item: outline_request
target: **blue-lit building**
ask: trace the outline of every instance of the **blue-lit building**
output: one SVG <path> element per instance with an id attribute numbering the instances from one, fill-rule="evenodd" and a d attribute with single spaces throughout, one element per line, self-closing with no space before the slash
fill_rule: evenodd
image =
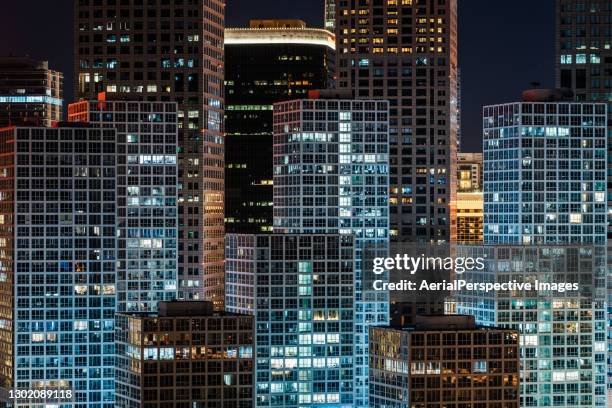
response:
<path id="1" fill-rule="evenodd" d="M 461 279 L 479 282 L 507 282 L 559 284 L 578 283 L 579 290 L 561 291 L 543 288 L 511 291 L 463 291 L 456 295 L 457 312 L 476 316 L 478 324 L 512 328 L 520 332 L 521 407 L 572 406 L 607 407 L 606 388 L 606 296 L 607 138 L 605 104 L 572 102 L 564 91 L 536 89 L 524 92 L 522 102 L 488 106 L 483 109 L 484 201 L 484 247 L 459 247 L 467 255 L 485 258 L 485 270 L 466 274 Z"/>
<path id="2" fill-rule="evenodd" d="M 63 97 L 63 73 L 49 69 L 48 61 L 39 61 L 26 57 L 7 56 L 9 57 L 0 57 L 0 127 L 9 126 L 40 126 L 49 127 L 62 119 Z"/>
<path id="3" fill-rule="evenodd" d="M 255 407 L 310 408 L 353 408 L 354 381 L 355 295 L 355 250 L 353 236 L 336 234 L 284 234 L 250 235 L 228 234 L 226 238 L 226 307 L 228 311 L 255 316 Z"/>
<path id="4" fill-rule="evenodd" d="M 178 224 L 177 191 L 178 178 L 177 147 L 177 104 L 172 102 L 102 101 L 83 101 L 69 105 L 69 120 L 77 122 L 85 122 L 97 127 L 117 129 L 117 238 L 119 247 L 117 269 L 117 311 L 122 312 L 155 312 L 159 302 L 177 299 L 177 254 Z"/>
<path id="5" fill-rule="evenodd" d="M 484 199 L 484 244 L 604 244 L 606 240 L 606 220 L 607 212 L 606 189 L 607 132 L 606 127 L 606 105 L 599 103 L 581 103 L 562 101 L 545 102 L 555 97 L 554 92 L 544 90 L 526 91 L 526 101 L 483 107 Z"/>
<path id="6" fill-rule="evenodd" d="M 77 408 L 114 408 L 114 323 L 116 308 L 116 264 L 118 252 L 116 234 L 116 170 L 117 154 L 116 133 L 114 129 L 95 129 L 83 126 L 54 128 L 4 128 L 0 133 L 0 269 L 0 377 L 3 401 L 8 401 L 7 390 L 52 390 L 63 396 L 44 400 L 28 398 L 12 401 L 16 407 L 40 408 L 49 406 Z"/>
<path id="7" fill-rule="evenodd" d="M 379 100 L 352 100 L 350 92 L 321 91 L 311 93 L 312 98 L 274 104 L 274 233 L 315 234 L 327 233 L 354 236 L 355 242 L 355 382 L 355 406 L 368 406 L 368 330 L 370 326 L 389 324 L 389 293 L 385 291 L 374 291 L 371 261 L 374 257 L 386 257 L 389 249 L 389 177 L 388 102 Z"/>

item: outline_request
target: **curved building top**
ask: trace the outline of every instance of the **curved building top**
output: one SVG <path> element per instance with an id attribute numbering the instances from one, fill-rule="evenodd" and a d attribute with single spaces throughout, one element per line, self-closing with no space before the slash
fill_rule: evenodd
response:
<path id="1" fill-rule="evenodd" d="M 225 31 L 225 45 L 274 44 L 290 44 L 313 45 L 326 46 L 335 51 L 335 35 L 327 30 L 316 28 L 307 28 L 305 23 L 300 20 L 250 20 L 250 28 L 227 28 Z"/>

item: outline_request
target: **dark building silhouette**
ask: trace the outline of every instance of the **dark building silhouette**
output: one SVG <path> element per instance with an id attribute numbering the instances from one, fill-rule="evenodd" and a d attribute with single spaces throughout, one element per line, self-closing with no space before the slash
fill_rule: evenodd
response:
<path id="1" fill-rule="evenodd" d="M 226 78 L 226 231 L 234 233 L 259 233 L 272 231 L 272 213 L 273 187 L 272 128 L 273 120 L 272 105 L 277 102 L 298 98 L 305 98 L 309 90 L 331 87 L 333 83 L 335 41 L 333 34 L 324 30 L 307 28 L 301 20 L 251 20 L 249 28 L 232 28 L 225 31 Z"/>

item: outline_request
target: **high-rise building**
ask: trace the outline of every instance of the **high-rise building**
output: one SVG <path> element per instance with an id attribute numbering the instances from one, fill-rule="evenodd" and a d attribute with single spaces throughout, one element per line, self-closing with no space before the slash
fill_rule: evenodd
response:
<path id="1" fill-rule="evenodd" d="M 158 302 L 176 299 L 177 292 L 177 105 L 173 102 L 82 101 L 70 105 L 68 110 L 69 120 L 88 123 L 96 127 L 116 129 L 117 135 L 117 237 L 118 242 L 117 275 L 117 312 L 156 311 Z"/>
<path id="2" fill-rule="evenodd" d="M 456 217 L 457 225 L 457 243 L 462 244 L 483 244 L 483 194 L 482 190 L 483 186 L 483 171 L 482 153 L 463 153 L 458 153 L 457 172 Z"/>
<path id="3" fill-rule="evenodd" d="M 468 153 L 460 152 L 457 157 L 457 192 L 467 192 L 482 191 L 483 185 L 483 157 L 482 153 Z"/>
<path id="4" fill-rule="evenodd" d="M 335 11 L 336 7 L 335 4 L 336 0 L 325 0 L 325 7 L 324 14 L 325 18 L 324 25 L 325 29 L 335 33 L 335 21 L 336 15 Z"/>
<path id="5" fill-rule="evenodd" d="M 263 233 L 272 231 L 272 203 L 273 199 L 272 126 L 273 122 L 272 105 L 277 102 L 306 97 L 309 90 L 333 87 L 335 59 L 335 39 L 333 34 L 325 30 L 307 28 L 304 22 L 297 20 L 251 20 L 249 28 L 233 28 L 225 30 L 225 48 L 226 66 L 225 89 L 226 111 L 225 125 L 226 133 L 226 205 L 225 209 L 226 229 L 228 233 Z"/>
<path id="6" fill-rule="evenodd" d="M 63 93 L 63 73 L 49 69 L 48 61 L 39 61 L 26 57 L 0 57 L 0 127 L 9 126 L 40 126 L 49 127 L 62 119 Z"/>
<path id="7" fill-rule="evenodd" d="M 46 403 L 72 408 L 114 408 L 114 323 L 116 307 L 116 262 L 117 258 L 116 221 L 116 134 L 114 130 L 82 127 L 36 128 L 4 128 L 0 133 L 0 173 L 4 175 L 1 180 L 0 209 L 0 283 L 0 320 L 2 361 L 1 378 L 3 390 L 22 390 L 57 391 L 57 395 L 44 401 L 28 399 L 11 400 L 15 407 L 31 407 Z"/>
<path id="8" fill-rule="evenodd" d="M 354 388 L 353 376 L 355 325 L 355 266 L 354 239 L 351 235 L 328 234 L 317 235 L 309 234 L 287 234 L 249 235 L 229 234 L 226 238 L 226 307 L 230 311 L 254 316 L 256 332 L 255 349 L 255 389 L 256 407 L 298 407 L 353 408 Z"/>
<path id="9" fill-rule="evenodd" d="M 605 244 L 607 208 L 606 195 L 607 179 L 606 174 L 607 146 L 606 123 L 606 105 L 598 103 L 575 103 L 554 99 L 560 97 L 557 92 L 548 90 L 531 90 L 524 93 L 524 102 L 520 102 L 484 107 L 484 244 L 558 244 L 562 243 Z"/>
<path id="10" fill-rule="evenodd" d="M 477 191 L 473 192 L 458 192 L 456 204 L 457 212 L 457 244 L 482 244 L 484 239 L 483 234 L 483 222 L 484 218 L 483 211 L 484 204 L 482 191 Z"/>
<path id="11" fill-rule="evenodd" d="M 418 316 L 415 325 L 403 327 L 371 327 L 370 332 L 370 406 L 390 408 L 460 407 L 478 407 L 519 408 L 519 333 L 509 329 L 479 327 L 472 316 L 448 315 L 432 316 Z"/>
<path id="12" fill-rule="evenodd" d="M 75 96 L 96 101 L 100 92 L 106 92 L 107 101 L 115 99 L 178 102 L 179 186 L 179 250 L 178 267 L 180 299 L 211 300 L 218 307 L 222 307 L 223 295 L 224 202 L 223 78 L 224 65 L 223 58 L 224 0 L 199 0 L 178 2 L 133 0 L 100 2 L 92 0 L 75 0 Z"/>
<path id="13" fill-rule="evenodd" d="M 457 0 L 433 2 L 402 0 L 403 1 L 336 2 L 337 79 L 338 89 L 353 89 L 357 98 L 382 98 L 390 101 L 389 129 L 390 139 L 390 186 L 391 238 L 405 242 L 449 242 L 455 239 L 454 214 L 457 140 Z"/>
<path id="14" fill-rule="evenodd" d="M 595 0 L 588 2 L 576 0 L 556 0 L 556 39 L 555 43 L 556 55 L 556 86 L 562 88 L 568 88 L 574 91 L 576 100 L 581 101 L 596 102 L 612 104 L 612 96 L 610 89 L 612 78 L 612 72 L 609 67 L 612 62 L 612 21 L 610 17 L 612 12 L 612 5 L 606 0 Z"/>
<path id="15" fill-rule="evenodd" d="M 606 245 L 527 245 L 511 245 L 457 246 L 458 256 L 479 257 L 484 259 L 485 269 L 478 271 L 468 271 L 460 277 L 468 282 L 499 284 L 511 282 L 531 283 L 531 289 L 519 290 L 465 290 L 454 293 L 457 313 L 474 315 L 478 324 L 491 327 L 502 327 L 518 331 L 520 336 L 519 350 L 520 358 L 520 407 L 606 407 L 606 334 L 607 328 L 605 299 L 606 295 Z M 533 286 L 545 282 L 550 288 L 578 284 L 578 290 L 556 290 Z"/>
<path id="16" fill-rule="evenodd" d="M 608 178 L 607 197 L 608 207 L 612 206 L 612 147 L 612 74 L 612 6 L 608 1 L 598 0 L 587 2 L 573 0 L 556 0 L 556 86 L 572 89 L 576 100 L 581 101 L 608 103 L 608 155 L 607 172 Z M 610 259 L 608 286 L 609 284 L 608 309 L 610 330 L 608 335 L 609 349 L 608 364 L 608 382 L 610 390 L 609 397 L 612 401 L 612 259 Z M 608 215 L 608 239 L 612 238 L 612 218 Z M 612 254 L 612 248 L 607 251 Z"/>
<path id="17" fill-rule="evenodd" d="M 122 313 L 117 316 L 117 377 L 116 408 L 155 408 L 216 407 L 254 408 L 253 392 L 254 364 L 253 344 L 254 336 L 253 317 L 225 312 L 215 312 L 211 302 L 186 301 L 182 302 L 161 302 L 158 313 Z"/>
<path id="18" fill-rule="evenodd" d="M 389 225 L 388 202 L 389 195 L 388 134 L 388 102 L 378 100 L 354 100 L 341 98 L 346 92 L 312 92 L 312 98 L 279 103 L 274 105 L 274 232 L 303 234 L 326 233 L 355 236 L 355 292 L 356 298 L 355 321 L 355 402 L 355 407 L 367 406 L 367 363 L 368 329 L 371 325 L 387 324 L 389 317 L 389 294 L 385 291 L 375 291 L 372 286 L 373 280 L 371 262 L 374 257 L 387 257 L 389 249 Z"/>

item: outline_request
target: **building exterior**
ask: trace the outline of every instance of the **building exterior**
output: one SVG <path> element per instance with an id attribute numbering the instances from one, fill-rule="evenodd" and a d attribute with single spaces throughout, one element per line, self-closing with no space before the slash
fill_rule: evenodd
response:
<path id="1" fill-rule="evenodd" d="M 458 246 L 458 256 L 482 257 L 486 266 L 483 271 L 467 272 L 460 277 L 468 282 L 493 283 L 522 282 L 544 282 L 552 284 L 578 283 L 579 291 L 560 291 L 542 289 L 518 290 L 471 291 L 465 290 L 454 293 L 457 313 L 474 315 L 478 324 L 491 327 L 501 327 L 518 331 L 520 335 L 520 407 L 606 407 L 606 334 L 607 330 L 606 311 L 606 245 L 538 245 Z"/>
<path id="2" fill-rule="evenodd" d="M 457 192 L 469 192 L 482 191 L 483 181 L 483 157 L 482 153 L 466 153 L 462 152 L 457 155 L 458 160 L 457 165 Z"/>
<path id="3" fill-rule="evenodd" d="M 117 381 L 116 408 L 165 407 L 180 408 L 203 407 L 222 407 L 253 408 L 253 391 L 254 365 L 253 344 L 254 334 L 253 317 L 224 312 L 214 312 L 210 302 L 161 302 L 159 313 L 120 313 L 117 318 Z"/>
<path id="4" fill-rule="evenodd" d="M 69 120 L 88 123 L 96 127 L 116 129 L 117 135 L 117 237 L 119 247 L 117 268 L 117 310 L 121 312 L 151 312 L 157 310 L 158 302 L 177 299 L 177 238 L 178 232 L 177 191 L 177 106 L 174 102 L 83 101 L 69 105 Z"/>
<path id="5" fill-rule="evenodd" d="M 255 347 L 255 387 L 256 407 L 339 407 L 346 408 L 353 407 L 354 390 L 355 288 L 355 265 L 354 240 L 350 235 L 328 234 L 285 234 L 251 235 L 228 234 L 226 238 L 226 307 L 230 311 L 254 316 L 256 332 Z"/>
<path id="6" fill-rule="evenodd" d="M 484 244 L 605 244 L 607 207 L 606 198 L 607 179 L 606 174 L 607 146 L 606 123 L 606 104 L 576 103 L 561 101 L 541 102 L 554 96 L 550 91 L 536 90 L 525 93 L 525 102 L 488 106 L 484 110 Z"/>
<path id="7" fill-rule="evenodd" d="M 483 221 L 484 217 L 483 210 L 484 203 L 483 198 L 483 192 L 458 192 L 456 205 L 457 209 L 457 244 L 482 244 L 484 239 L 483 234 Z"/>
<path id="8" fill-rule="evenodd" d="M 307 28 L 304 22 L 297 20 L 251 20 L 249 28 L 232 28 L 225 31 L 226 76 L 225 81 L 226 116 L 226 205 L 225 209 L 226 229 L 228 233 L 263 233 L 272 231 L 273 172 L 272 131 L 273 118 L 272 107 L 274 103 L 287 100 L 306 97 L 309 90 L 333 87 L 335 59 L 335 39 L 332 33 L 319 29 Z"/>
<path id="9" fill-rule="evenodd" d="M 114 130 L 82 127 L 38 128 L 4 128 L 0 133 L 0 167 L 2 191 L 0 195 L 0 257 L 1 261 L 0 284 L 0 319 L 2 362 L 1 381 L 6 396 L 7 389 L 20 390 L 56 390 L 66 397 L 53 400 L 13 400 L 15 407 L 42 407 L 45 402 L 71 408 L 114 408 L 114 322 L 116 306 L 116 277 L 117 241 L 115 237 L 116 217 L 116 134 Z"/>
<path id="10" fill-rule="evenodd" d="M 179 182 L 178 200 L 179 204 L 179 299 L 212 300 L 218 308 L 222 308 L 223 292 L 224 204 L 223 61 L 224 0 L 203 0 L 176 2 L 153 2 L 140 0 L 104 2 L 84 0 L 75 2 L 75 96 L 96 101 L 100 92 L 106 92 L 107 101 L 115 99 L 172 102 L 178 102 Z"/>
<path id="11" fill-rule="evenodd" d="M 372 286 L 373 278 L 371 262 L 374 257 L 387 257 L 389 248 L 389 228 L 388 199 L 389 195 L 388 136 L 388 106 L 387 101 L 339 99 L 336 92 L 312 92 L 313 98 L 279 103 L 274 105 L 274 232 L 311 234 L 326 233 L 355 236 L 355 286 L 356 302 L 355 325 L 355 406 L 367 406 L 367 338 L 369 325 L 387 324 L 389 317 L 389 294 L 385 291 L 375 291 Z"/>
<path id="12" fill-rule="evenodd" d="M 325 0 L 325 9 L 324 13 L 325 17 L 324 25 L 325 29 L 335 33 L 335 17 L 336 19 L 335 12 L 335 0 Z"/>
<path id="13" fill-rule="evenodd" d="M 593 1 L 586 3 L 573 0 L 556 0 L 556 86 L 571 89 L 574 93 L 574 98 L 579 101 L 608 103 L 608 150 L 612 144 L 612 70 L 610 66 L 612 62 L 612 21 L 610 17 L 612 6 L 607 2 L 600 0 Z M 610 331 L 608 335 L 609 347 L 609 358 L 608 381 L 610 389 L 610 398 L 612 398 L 612 278 L 608 280 L 610 294 L 608 298 Z M 612 155 L 609 151 L 608 156 L 607 172 L 608 178 L 612 178 Z M 608 207 L 612 206 L 612 186 L 608 184 L 607 193 Z M 608 216 L 608 239 L 612 238 L 612 220 Z M 611 277 L 612 277 L 612 258 L 609 267 Z"/>
<path id="14" fill-rule="evenodd" d="M 612 75 L 608 65 L 612 63 L 612 22 L 610 18 L 612 7 L 607 1 L 597 0 L 586 2 L 582 2 L 575 0 L 556 0 L 556 36 L 555 47 L 557 56 L 556 61 L 556 83 L 558 87 L 574 90 L 576 100 L 581 101 L 605 103 L 612 104 L 612 97 L 610 90 Z"/>
<path id="15" fill-rule="evenodd" d="M 492 407 L 519 408 L 519 333 L 511 329 L 477 327 L 472 316 L 440 315 L 435 316 L 419 316 L 415 326 L 397 327 L 371 327 L 370 332 L 370 406 L 392 408 L 457 407 Z"/>
<path id="16" fill-rule="evenodd" d="M 49 127 L 62 119 L 63 93 L 63 73 L 49 69 L 48 61 L 37 61 L 28 57 L 0 57 L 0 127 L 11 126 L 42 126 Z"/>
<path id="17" fill-rule="evenodd" d="M 449 242 L 455 239 L 454 213 L 457 139 L 457 0 L 433 2 L 403 0 L 381 2 L 336 2 L 336 24 L 338 88 L 355 90 L 355 96 L 360 99 L 382 98 L 390 101 L 389 129 L 390 139 L 390 185 L 391 237 L 396 240 L 406 242 Z"/>

